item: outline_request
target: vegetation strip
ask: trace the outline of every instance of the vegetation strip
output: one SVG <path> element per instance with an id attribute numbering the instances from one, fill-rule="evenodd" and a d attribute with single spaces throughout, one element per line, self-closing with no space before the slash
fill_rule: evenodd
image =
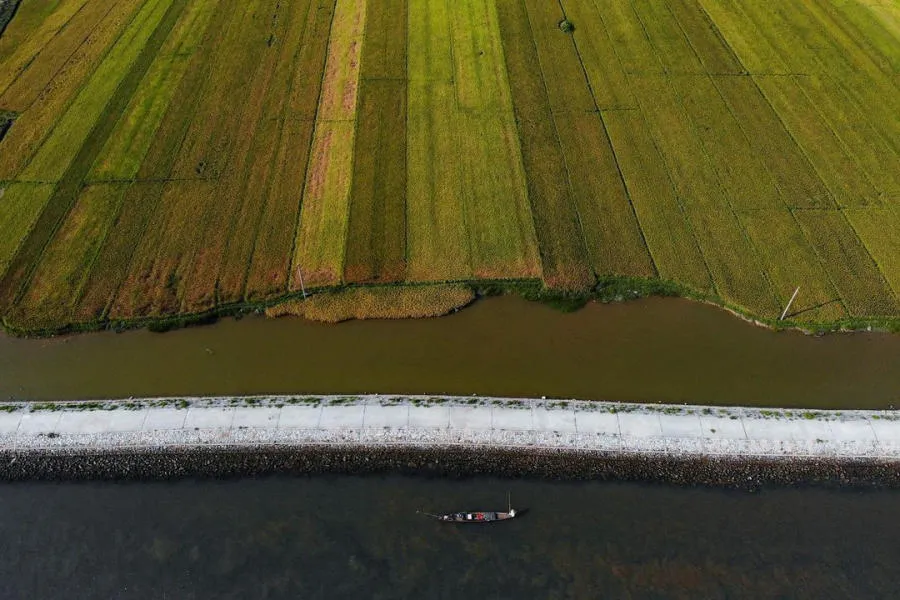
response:
<path id="1" fill-rule="evenodd" d="M 445 315 L 463 308 L 474 300 L 475 295 L 472 289 L 464 285 L 424 285 L 418 286 L 364 287 L 351 288 L 337 293 L 316 295 L 306 299 L 290 301 L 266 309 L 266 316 L 273 317 L 293 315 L 316 321 L 334 323 L 354 319 L 397 319 L 435 317 Z"/>

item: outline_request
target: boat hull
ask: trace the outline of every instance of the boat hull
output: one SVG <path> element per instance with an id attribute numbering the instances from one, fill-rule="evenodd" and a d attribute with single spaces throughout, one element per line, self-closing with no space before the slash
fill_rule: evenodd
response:
<path id="1" fill-rule="evenodd" d="M 467 511 L 465 512 L 448 513 L 432 516 L 437 520 L 444 523 L 465 524 L 483 524 L 501 522 L 519 518 L 525 511 L 498 512 L 494 511 Z"/>

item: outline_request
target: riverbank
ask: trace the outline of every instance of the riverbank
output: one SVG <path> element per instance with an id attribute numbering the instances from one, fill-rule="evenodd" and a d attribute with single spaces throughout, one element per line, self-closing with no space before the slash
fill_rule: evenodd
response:
<path id="1" fill-rule="evenodd" d="M 274 473 L 339 473 L 398 472 L 458 476 L 485 474 L 552 478 L 646 480 L 745 487 L 769 483 L 828 483 L 900 486 L 900 414 L 894 411 L 804 411 L 447 396 L 263 396 L 258 397 L 164 398 L 116 401 L 0 405 L 0 479 L 151 479 L 196 476 L 260 475 Z"/>
<path id="2" fill-rule="evenodd" d="M 412 284 L 339 286 L 311 289 L 309 297 L 323 300 L 323 304 L 341 303 L 340 296 L 357 292 L 434 289 L 457 287 L 471 289 L 471 296 L 464 301 L 435 303 L 431 306 L 418 306 L 407 314 L 385 314 L 384 309 L 372 310 L 363 305 L 345 308 L 345 315 L 340 318 L 329 315 L 319 320 L 330 322 L 358 319 L 400 319 L 444 316 L 484 299 L 497 296 L 514 296 L 550 306 L 564 312 L 578 311 L 589 303 L 621 303 L 647 298 L 678 298 L 715 307 L 754 326 L 776 331 L 795 331 L 811 335 L 834 333 L 874 332 L 900 333 L 900 317 L 894 315 L 878 316 L 848 316 L 840 319 L 820 320 L 807 318 L 817 307 L 795 307 L 781 320 L 778 315 L 761 315 L 712 294 L 699 292 L 687 286 L 666 280 L 633 277 L 611 276 L 602 278 L 590 289 L 582 291 L 569 291 L 547 288 L 537 280 L 461 281 Z M 278 318 L 293 312 L 310 316 L 295 307 L 305 296 L 300 293 L 292 293 L 257 301 L 243 301 L 219 305 L 204 311 L 171 313 L 147 316 L 112 317 L 105 312 L 93 320 L 82 321 L 46 322 L 38 315 L 37 319 L 25 321 L 7 315 L 0 318 L 0 329 L 8 335 L 23 338 L 49 338 L 64 335 L 108 331 L 122 332 L 137 329 L 145 329 L 159 333 L 190 327 L 210 325 L 224 318 L 266 314 Z"/>

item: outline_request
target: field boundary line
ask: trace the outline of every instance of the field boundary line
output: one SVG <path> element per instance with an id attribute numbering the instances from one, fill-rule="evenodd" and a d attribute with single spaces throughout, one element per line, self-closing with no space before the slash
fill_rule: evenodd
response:
<path id="1" fill-rule="evenodd" d="M 532 245 L 531 253 L 537 260 L 539 272 L 543 277 L 544 267 L 533 207 L 528 187 L 528 175 L 525 163 L 522 140 L 519 129 L 506 53 L 506 49 L 503 41 L 502 26 L 498 9 L 493 3 L 493 10 L 496 27 L 496 41 L 501 63 L 499 70 L 505 86 L 506 96 L 506 101 L 504 109 L 500 110 L 497 115 L 504 123 L 507 116 L 512 122 L 505 125 L 512 131 L 515 131 L 515 147 L 516 161 L 521 171 L 520 192 L 525 201 L 522 205 L 527 208 L 529 214 L 526 220 L 530 227 Z M 527 243 L 527 232 L 522 232 Z M 526 247 L 526 252 L 530 249 Z"/>
<path id="2" fill-rule="evenodd" d="M 673 11 L 671 5 L 667 3 L 666 7 L 681 31 L 703 67 L 707 70 L 706 74 L 710 76 L 747 76 L 749 73 L 748 69 L 732 46 L 728 42 L 718 25 L 699 0 L 688 0 L 705 18 L 705 19 L 711 26 L 711 30 L 713 34 L 722 44 L 740 68 L 741 73 L 710 73 L 703 61 L 691 37 L 685 29 L 683 24 L 676 11 Z"/>
<path id="3" fill-rule="evenodd" d="M 827 192 L 832 205 L 827 209 L 839 209 L 839 204 L 833 192 L 821 177 L 819 170 L 811 159 L 806 149 L 800 144 L 795 135 L 788 126 L 781 114 L 778 112 L 765 92 L 756 79 L 756 75 L 751 74 L 750 79 L 757 90 L 779 122 L 784 130 L 811 168 L 822 185 L 823 189 Z M 791 77 L 791 75 L 782 75 L 786 77 Z M 760 75 L 766 77 L 770 75 Z"/>
<path id="4" fill-rule="evenodd" d="M 820 254 L 797 218 L 795 214 L 796 209 L 791 207 L 785 194 L 776 178 L 772 177 L 772 182 L 785 209 L 790 213 L 792 221 L 802 236 L 808 248 L 811 249 L 816 258 L 832 289 L 837 296 L 841 306 L 846 314 L 851 314 L 844 299 L 840 293 L 830 272 Z M 712 77 L 715 88 L 726 108 L 738 124 L 745 138 L 747 138 L 747 133 L 741 119 L 734 115 L 731 105 L 723 95 L 721 89 Z M 778 114 L 771 105 L 766 97 L 762 95 L 767 105 L 775 115 L 778 121 L 798 150 L 802 153 L 802 149 L 798 146 L 792 135 L 787 131 Z M 809 165 L 814 170 L 814 167 L 803 153 L 803 158 Z M 754 86 L 762 93 L 751 76 Z M 826 191 L 830 194 L 823 182 L 819 179 Z M 754 210 L 768 210 L 762 208 Z M 809 210 L 822 210 L 810 208 Z M 818 174 L 813 171 L 817 178 Z"/>
<path id="5" fill-rule="evenodd" d="M 469 198 L 463 193 L 461 187 L 457 185 L 457 190 L 460 200 L 459 204 L 466 233 L 465 238 L 467 269 L 470 276 L 474 278 L 473 260 L 475 256 L 473 249 L 473 242 L 475 227 L 470 221 Z M 451 15 L 447 23 L 451 71 L 450 85 L 453 91 L 452 95 L 454 112 L 452 116 L 454 127 L 458 127 L 459 115 L 464 112 L 464 108 L 459 105 L 459 91 L 456 76 L 457 72 L 456 51 L 453 33 L 453 19 Z M 452 15 L 454 3 L 466 0 L 442 0 L 447 14 Z"/>
<path id="6" fill-rule="evenodd" d="M 230 137 L 224 136 L 227 145 L 222 160 L 221 171 L 215 181 L 213 195 L 224 200 L 220 205 L 212 197 L 208 205 L 202 210 L 204 227 L 197 234 L 199 240 L 205 241 L 207 233 L 216 221 L 210 215 L 217 214 L 225 215 L 221 223 L 223 231 L 228 231 L 218 257 L 219 265 L 214 269 L 216 274 L 212 284 L 213 307 L 218 305 L 218 274 L 230 240 L 234 222 L 237 220 L 243 196 L 245 177 L 250 161 L 248 155 L 244 155 L 234 165 L 238 135 Z M 246 76 L 248 97 L 241 99 L 241 109 L 235 113 L 232 131 L 240 131 L 244 117 L 252 108 L 249 99 L 265 62 L 264 57 L 265 51 L 261 51 L 251 73 L 247 72 L 237 76 L 236 80 Z M 201 249 L 201 244 L 190 244 L 185 254 L 188 258 L 175 263 L 175 269 L 184 264 L 186 278 L 196 283 L 195 270 L 197 266 L 197 257 Z M 236 43 L 249 42 L 251 38 L 242 34 L 248 20 L 254 20 L 254 14 L 251 3 L 244 6 L 250 6 L 239 26 L 240 33 L 236 36 Z M 180 313 L 185 308 L 189 287 L 182 279 L 177 287 L 176 300 Z M 277 0 L 263 0 L 258 7 L 261 15 L 269 16 L 271 8 L 277 8 L 281 3 Z M 269 24 L 261 30 L 271 32 L 271 19 L 263 19 Z M 232 184 L 235 186 L 235 197 L 231 198 L 228 193 Z M 272 72 L 265 81 L 264 89 L 267 91 Z M 211 257 L 210 264 L 215 264 L 217 258 Z M 227 210 L 231 210 L 231 215 L 227 215 Z"/>
<path id="7" fill-rule="evenodd" d="M 723 44 L 743 72 L 730 74 L 726 73 L 718 74 L 714 76 L 735 76 L 739 77 L 746 76 L 748 71 L 743 62 L 731 46 L 724 38 L 718 28 L 700 4 L 700 3 L 693 0 L 688 0 L 701 10 L 713 27 L 713 33 Z M 696 73 L 693 75 L 700 76 L 704 75 L 711 78 L 714 75 L 708 71 L 696 46 L 678 16 L 677 12 L 672 10 L 671 6 L 667 2 L 665 7 L 667 11 L 672 17 L 673 21 L 681 32 L 691 50 L 703 67 L 704 73 Z"/>
<path id="8" fill-rule="evenodd" d="M 834 24 L 843 37 L 849 40 L 859 49 L 865 60 L 895 91 L 900 92 L 897 78 L 900 73 L 896 72 L 885 72 L 873 57 L 873 48 L 867 43 L 863 47 L 863 42 L 868 42 L 868 38 L 863 35 L 855 36 L 847 30 L 847 26 L 852 24 L 847 20 L 834 16 L 834 7 L 828 4 L 823 7 L 819 1 L 815 3 L 815 8 L 811 8 L 808 0 L 802 3 L 806 13 L 817 23 L 827 26 L 826 19 Z M 831 46 L 837 50 L 841 49 L 839 40 L 830 37 Z M 881 53 L 875 50 L 875 54 Z"/>
<path id="9" fill-rule="evenodd" d="M 88 284 L 95 265 L 109 237 L 120 218 L 125 204 L 126 198 L 132 186 L 138 183 L 137 174 L 150 149 L 149 145 L 140 159 L 140 163 L 134 177 L 130 179 L 98 180 L 83 179 L 83 187 L 89 185 L 124 185 L 117 207 L 113 212 L 102 237 L 85 268 L 83 276 L 79 285 L 72 297 L 69 307 L 70 314 L 74 317 L 74 313 L 83 298 L 85 288 Z M 193 62 L 192 57 L 201 50 L 197 47 L 190 53 L 178 52 L 177 55 L 187 57 L 189 63 L 175 83 L 175 90 L 162 118 L 158 121 L 154 130 L 154 136 L 162 125 L 165 117 L 169 112 L 175 94 L 180 89 L 182 80 L 187 76 L 188 69 Z M 125 117 L 128 106 L 126 105 L 112 130 L 114 132 Z M 146 226 L 141 231 L 133 246 L 135 251 L 142 237 Z M 207 32 L 211 26 L 211 22 L 203 29 L 203 35 L 199 43 L 206 39 Z M 132 252 L 127 262 L 126 268 L 123 272 L 127 274 L 134 252 Z M 162 179 L 158 181 L 163 187 L 172 180 Z M 148 72 L 159 55 L 158 51 L 148 68 Z M 184 8 L 175 23 L 176 26 L 185 13 Z M 168 34 L 160 48 L 161 49 L 169 38 Z M 221 0 L 214 0 L 217 7 Z M 99 154 L 93 163 L 96 164 L 99 158 Z M 118 293 L 118 284 L 114 293 Z M 107 310 L 104 306 L 104 315 Z"/>
<path id="10" fill-rule="evenodd" d="M 813 109 L 827 128 L 832 137 L 836 139 L 846 157 L 854 163 L 859 172 L 872 187 L 877 196 L 879 192 L 879 188 L 872 179 L 868 169 L 862 165 L 855 152 L 852 152 L 844 138 L 838 133 L 833 124 L 831 119 L 826 112 L 821 109 L 820 105 L 811 98 L 805 87 L 798 82 L 795 76 L 790 76 L 793 82 L 813 108 Z"/>
<path id="11" fill-rule="evenodd" d="M 768 287 L 769 295 L 777 305 L 781 303 L 774 284 L 769 273 L 766 269 L 763 257 L 757 245 L 747 231 L 746 226 L 741 220 L 732 200 L 727 193 L 722 183 L 723 177 L 712 158 L 705 142 L 699 134 L 697 121 L 685 107 L 684 99 L 676 87 L 667 82 L 671 89 L 673 94 L 677 99 L 682 111 L 688 122 L 696 140 L 711 171 L 714 175 L 717 187 L 721 193 L 721 198 L 723 198 L 740 231 L 742 236 L 754 253 L 759 272 Z"/>
<path id="12" fill-rule="evenodd" d="M 818 210 L 837 211 L 854 233 L 871 261 L 876 267 L 878 273 L 886 289 L 892 290 L 883 273 L 880 266 L 871 254 L 869 250 L 852 225 L 831 191 L 819 174 L 819 170 L 809 158 L 808 153 L 804 147 L 797 141 L 795 136 L 773 105 L 768 97 L 752 76 L 751 78 L 754 84 L 773 112 L 779 120 L 791 139 L 810 164 L 816 174 L 831 197 L 834 206 L 824 209 L 809 208 L 804 210 Z M 823 257 L 810 238 L 805 228 L 799 227 L 807 242 L 813 249 L 823 266 L 827 264 Z M 826 268 L 826 273 L 847 312 L 847 300 L 835 284 L 831 275 Z M 800 226 L 795 214 L 795 209 L 790 207 L 791 214 Z"/>
<path id="13" fill-rule="evenodd" d="M 581 55 L 577 41 L 574 36 L 568 34 L 578 59 L 585 82 L 587 86 L 606 139 L 606 145 L 615 163 L 617 175 L 621 183 L 630 207 L 632 215 L 638 227 L 642 241 L 653 271 L 654 277 L 659 278 L 659 269 L 649 247 L 644 230 L 640 223 L 635 207 L 617 156 L 610 137 L 607 125 L 597 102 L 596 96 Z M 562 0 L 556 0 L 563 14 L 564 19 L 568 18 Z M 608 33 L 604 29 L 604 34 Z"/>
<path id="14" fill-rule="evenodd" d="M 73 293 L 69 303 L 68 310 L 71 319 L 74 321 L 74 314 L 84 294 L 84 289 L 87 285 L 92 271 L 101 252 L 120 217 L 123 209 L 126 195 L 134 183 L 130 183 L 114 184 L 94 184 L 97 185 L 122 185 L 123 189 L 116 207 L 107 223 L 103 233 L 83 271 L 80 283 Z"/>
<path id="15" fill-rule="evenodd" d="M 404 190 L 403 230 L 403 272 L 402 281 L 407 282 L 409 278 L 409 265 L 410 261 L 409 250 L 410 245 L 409 222 L 409 161 L 410 103 L 409 98 L 410 78 L 409 67 L 410 19 L 411 11 L 407 0 L 406 5 L 406 42 L 404 46 L 404 68 L 406 87 L 405 95 L 406 107 L 404 115 L 404 133 L 405 137 L 404 146 L 405 177 Z"/>
<path id="16" fill-rule="evenodd" d="M 13 78 L 6 87 L 0 89 L 0 97 L 2 97 L 31 66 L 37 58 L 59 35 L 84 9 L 88 3 L 86 0 L 53 34 L 47 41 L 45 47 L 39 50 L 27 60 L 23 69 L 17 74 Z M 0 29 L 0 37 L 5 31 L 7 27 L 12 23 L 21 7 L 21 0 L 13 0 L 15 5 L 9 19 Z M 64 66 L 69 61 L 71 57 L 84 43 L 84 38 L 73 50 L 73 51 L 62 63 Z M 15 52 L 8 54 L 4 61 L 0 62 L 0 67 L 6 67 L 8 62 L 15 57 Z M 110 3 L 109 8 L 100 20 L 101 22 L 113 7 L 113 3 Z M 57 68 L 48 81 L 52 80 L 59 71 Z M 52 16 L 53 12 L 46 17 L 48 18 Z M 40 24 L 36 30 L 40 31 Z M 41 89 L 46 89 L 46 85 Z"/>
<path id="17" fill-rule="evenodd" d="M 654 57 L 661 70 L 662 74 L 667 78 L 670 72 L 666 64 L 659 58 L 659 53 L 648 32 L 643 19 L 634 4 L 634 0 L 622 0 L 623 3 L 626 2 L 637 23 L 639 24 L 645 40 L 647 41 L 648 47 L 652 49 Z M 645 74 L 649 76 L 657 75 L 651 72 Z"/>
<path id="18" fill-rule="evenodd" d="M 816 258 L 832 289 L 837 296 L 840 304 L 846 314 L 851 314 L 844 299 L 839 292 L 834 280 L 824 261 L 814 245 L 809 238 L 807 233 L 795 215 L 795 209 L 791 207 L 787 197 L 776 177 L 771 177 L 772 182 L 785 209 L 790 213 L 792 221 L 796 226 L 807 246 L 813 253 Z M 779 124 L 788 136 L 816 177 L 830 197 L 830 190 L 826 187 L 803 151 L 794 139 L 793 135 L 788 131 L 780 116 L 763 93 L 752 76 L 747 76 L 765 101 L 767 106 L 775 116 Z M 742 120 L 735 115 L 730 102 L 725 97 L 715 77 L 711 77 L 712 83 L 726 108 L 738 125 L 744 137 L 749 141 L 747 129 Z M 739 65 L 744 66 L 742 62 L 738 57 Z M 768 210 L 763 208 L 750 210 Z"/>
<path id="19" fill-rule="evenodd" d="M 881 266 L 869 249 L 864 237 L 859 234 L 851 219 L 848 218 L 844 209 L 840 207 L 838 210 L 861 244 L 870 260 L 875 266 L 878 273 L 881 278 L 885 288 L 892 292 L 895 300 L 900 305 L 900 289 L 895 289 L 885 275 Z M 871 207 L 861 207 L 854 210 L 865 210 Z M 893 209 L 889 205 L 888 210 Z"/>
<path id="20" fill-rule="evenodd" d="M 535 205 L 528 186 L 528 170 L 525 164 L 525 154 L 522 149 L 522 134 L 519 124 L 520 120 L 516 110 L 512 87 L 506 48 L 502 31 L 503 26 L 498 15 L 499 46 L 503 54 L 504 68 L 505 77 L 508 85 L 509 97 L 519 151 L 518 156 L 523 175 L 523 183 L 525 190 L 525 196 L 529 210 L 530 222 L 535 235 L 536 255 L 540 265 L 541 281 L 542 285 L 546 286 L 544 275 L 546 266 L 543 253 L 541 249 L 541 242 L 537 232 L 537 224 L 535 214 Z M 532 34 L 528 41 L 534 50 L 534 55 L 538 56 L 536 43 Z M 546 95 L 546 83 L 541 71 L 540 79 Z M 528 19 L 527 8 L 522 0 L 523 11 Z M 554 118 L 550 109 L 551 120 Z M 529 19 L 529 31 L 531 26 Z M 554 132 L 557 130 L 554 124 Z"/>
<path id="21" fill-rule="evenodd" d="M 825 2 L 825 6 L 820 6 L 816 9 L 807 8 L 806 13 L 813 21 L 826 25 L 824 19 L 831 21 L 843 35 L 855 45 L 864 56 L 866 61 L 881 75 L 881 79 L 888 85 L 900 96 L 900 81 L 898 72 L 886 73 L 878 64 L 872 55 L 872 47 L 866 43 L 868 39 L 863 36 L 854 36 L 847 29 L 849 22 L 841 19 L 834 14 L 834 7 Z M 839 87 L 857 110 L 862 118 L 872 129 L 884 143 L 891 147 L 900 156 L 900 148 L 894 138 L 886 135 L 882 128 L 872 121 L 871 111 L 866 109 L 865 103 L 860 102 L 860 98 L 847 83 L 839 78 L 834 78 L 818 53 L 814 53 L 814 59 L 822 70 L 818 77 L 830 80 L 835 86 Z M 842 55 L 840 41 L 832 37 L 829 41 L 832 48 Z M 852 68 L 854 64 L 846 63 Z M 876 49 L 875 54 L 881 54 Z"/>
<path id="22" fill-rule="evenodd" d="M 711 25 L 716 36 L 728 50 L 741 70 L 741 73 L 727 74 L 712 74 L 707 72 L 705 76 L 709 78 L 727 111 L 738 126 L 745 141 L 753 148 L 742 120 L 735 114 L 731 105 L 725 97 L 717 81 L 718 77 L 728 76 L 752 78 L 746 66 L 725 38 L 716 24 L 701 3 L 692 0 L 692 4 L 698 8 L 707 18 Z M 678 25 L 695 54 L 699 57 L 696 47 L 674 11 L 668 6 L 669 11 Z M 769 175 L 768 179 L 779 193 L 779 197 L 786 208 L 790 208 L 785 201 L 784 193 L 775 177 Z M 752 210 L 764 210 L 762 209 L 748 209 Z"/>
<path id="23" fill-rule="evenodd" d="M 185 52 L 179 51 L 185 43 L 185 39 L 178 40 L 177 38 L 170 38 L 171 34 L 171 30 L 160 46 L 147 69 L 144 78 L 150 73 L 157 60 L 169 58 L 177 56 L 190 58 L 192 54 L 198 51 L 197 47 L 191 52 Z M 134 182 L 138 180 L 138 174 L 147 154 L 150 150 L 152 143 L 147 145 L 146 149 L 140 156 L 140 160 L 136 169 L 134 169 L 132 177 L 127 179 L 93 179 L 89 176 L 94 172 L 94 168 L 100 160 L 100 156 L 106 148 L 109 138 L 107 138 L 100 152 L 83 180 L 84 184 L 111 183 L 122 181 Z M 184 70 L 174 83 L 174 91 L 166 107 L 166 112 L 168 112 L 168 107 L 174 99 L 176 93 L 180 87 L 181 82 L 187 74 L 187 69 Z M 118 118 L 115 125 L 112 130 L 110 135 L 115 134 L 119 126 L 126 118 L 126 114 L 131 103 L 131 99 Z M 174 39 L 177 43 L 173 50 L 168 56 L 159 54 L 170 39 Z M 153 138 L 162 125 L 164 119 L 160 118 L 157 122 L 153 130 Z M 172 29 L 181 23 L 182 17 L 186 14 L 191 15 L 182 11 Z M 199 17 L 194 14 L 194 19 L 189 22 L 192 27 Z M 220 4 L 220 0 L 204 0 L 213 3 L 217 6 Z M 174 66 L 170 64 L 166 74 L 170 73 Z M 203 31 L 204 35 L 210 24 L 209 21 Z M 137 92 L 143 82 L 143 79 L 138 85 Z M 158 91 L 157 87 L 154 91 Z"/>
<path id="24" fill-rule="evenodd" d="M 817 103 L 809 95 L 805 87 L 798 82 L 796 74 L 791 73 L 787 75 L 818 116 L 827 129 L 830 136 L 836 140 L 844 156 L 855 165 L 857 170 L 877 194 L 878 189 L 867 171 L 860 163 L 856 155 L 850 149 L 843 138 L 837 133 L 830 119 Z M 747 11 L 743 11 L 746 19 L 752 23 L 759 39 L 765 40 L 764 42 L 781 61 L 792 70 L 786 59 L 788 55 L 784 50 L 781 44 L 777 44 L 755 16 Z M 813 59 L 825 75 L 828 74 L 817 53 L 813 52 Z M 801 43 L 805 44 L 795 27 L 790 27 L 791 34 Z M 830 191 L 829 186 L 822 180 L 823 185 Z M 835 204 L 839 206 L 838 199 L 835 195 Z M 777 113 L 774 106 L 769 102 L 773 110 Z M 809 15 L 815 20 L 814 15 Z M 800 144 L 795 139 L 795 143 Z"/>

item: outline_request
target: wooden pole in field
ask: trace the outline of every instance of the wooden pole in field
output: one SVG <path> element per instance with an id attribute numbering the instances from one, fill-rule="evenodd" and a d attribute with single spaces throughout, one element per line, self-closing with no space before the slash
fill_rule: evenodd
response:
<path id="1" fill-rule="evenodd" d="M 779 321 L 783 320 L 787 314 L 789 309 L 799 292 L 800 288 L 799 285 L 795 290 L 792 296 L 781 315 Z"/>
<path id="2" fill-rule="evenodd" d="M 305 288 L 302 276 L 302 272 L 300 267 L 298 264 L 297 271 L 297 272 L 300 283 L 303 296 L 304 300 L 307 296 L 307 295 L 305 291 Z"/>

